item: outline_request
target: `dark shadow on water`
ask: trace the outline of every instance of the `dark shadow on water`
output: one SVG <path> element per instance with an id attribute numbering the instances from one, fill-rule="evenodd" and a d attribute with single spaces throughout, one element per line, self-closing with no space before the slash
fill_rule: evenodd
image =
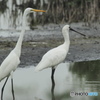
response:
<path id="1" fill-rule="evenodd" d="M 87 81 L 100 81 L 100 60 L 96 60 L 98 61 L 90 61 L 82 62 L 74 63 L 74 65 L 70 67 L 70 72 L 71 70 L 73 74 L 77 74 L 80 78 L 85 77 Z"/>
<path id="2" fill-rule="evenodd" d="M 51 92 L 52 98 L 51 100 L 55 100 L 55 93 L 54 95 L 55 84 L 52 82 Z"/>
<path id="3" fill-rule="evenodd" d="M 54 90 L 55 88 L 55 81 L 54 77 L 55 69 L 52 69 L 51 76 L 51 81 L 52 85 L 51 90 L 52 100 L 55 100 Z"/>
<path id="4" fill-rule="evenodd" d="M 100 60 L 95 60 L 97 61 L 88 61 L 75 63 L 74 62 L 73 66 L 70 66 L 69 72 L 70 70 L 73 74 L 74 75 L 78 76 L 76 77 L 79 78 L 81 85 L 80 85 L 82 90 L 84 90 L 88 92 L 98 92 L 99 94 L 100 90 Z M 95 98 L 99 98 L 97 97 L 99 96 L 95 97 Z"/>

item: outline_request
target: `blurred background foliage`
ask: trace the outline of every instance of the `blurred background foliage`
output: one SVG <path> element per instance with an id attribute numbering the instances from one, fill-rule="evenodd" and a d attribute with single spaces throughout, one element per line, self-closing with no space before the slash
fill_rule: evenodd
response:
<path id="1" fill-rule="evenodd" d="M 85 22 L 88 26 L 95 22 L 100 22 L 100 0 L 11 0 L 12 1 L 11 4 L 6 3 L 10 0 L 1 0 L 0 1 L 0 13 L 4 14 L 3 13 L 7 10 L 5 9 L 9 9 L 10 8 L 7 6 L 12 6 L 12 9 L 13 15 L 17 16 L 16 11 L 17 13 L 17 9 L 19 9 L 23 12 L 25 8 L 30 7 L 34 8 L 47 10 L 47 13 L 40 14 L 36 13 L 34 20 L 33 18 L 31 22 L 32 24 L 36 24 L 43 23 L 41 24 L 52 23 L 63 23 L 68 22 L 66 23 L 79 22 Z"/>

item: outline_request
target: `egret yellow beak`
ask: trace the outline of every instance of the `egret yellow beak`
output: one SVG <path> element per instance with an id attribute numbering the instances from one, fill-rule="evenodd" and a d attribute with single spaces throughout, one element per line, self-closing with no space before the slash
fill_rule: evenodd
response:
<path id="1" fill-rule="evenodd" d="M 45 10 L 41 10 L 35 9 L 31 9 L 31 11 L 40 12 L 47 12 Z"/>

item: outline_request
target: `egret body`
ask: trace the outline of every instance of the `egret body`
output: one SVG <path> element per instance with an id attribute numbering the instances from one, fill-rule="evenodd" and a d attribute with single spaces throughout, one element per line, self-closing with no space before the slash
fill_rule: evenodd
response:
<path id="1" fill-rule="evenodd" d="M 78 32 L 71 28 L 70 27 L 69 25 L 65 25 L 62 30 L 62 34 L 64 38 L 64 43 L 61 45 L 57 47 L 50 50 L 45 54 L 44 55 L 38 65 L 36 66 L 35 71 L 39 71 L 45 69 L 46 68 L 50 68 L 55 69 L 55 67 L 63 61 L 64 61 L 64 60 L 66 57 L 69 49 L 70 41 L 69 34 L 69 30 L 75 31 L 76 32 L 84 36 L 85 36 L 85 35 L 79 32 Z"/>
<path id="2" fill-rule="evenodd" d="M 54 91 L 55 84 L 54 79 L 54 74 L 56 66 L 62 62 L 63 62 L 67 55 L 69 49 L 70 43 L 69 34 L 69 30 L 75 31 L 76 32 L 84 36 L 85 36 L 85 35 L 79 32 L 78 32 L 70 27 L 69 25 L 65 25 L 62 30 L 62 34 L 64 38 L 64 43 L 61 45 L 57 47 L 50 50 L 45 54 L 44 55 L 39 63 L 36 67 L 35 70 L 36 72 L 42 70 L 46 68 L 52 68 L 52 72 L 51 77 L 52 83 L 53 85 L 51 91 L 53 95 L 54 93 L 53 94 Z"/>
<path id="3" fill-rule="evenodd" d="M 36 12 L 46 12 L 43 10 L 39 10 L 31 8 L 26 8 L 28 9 L 25 9 L 23 16 L 22 24 L 22 28 L 20 36 L 15 47 L 5 59 L 2 63 L 0 67 L 0 81 L 4 79 L 6 76 L 7 78 L 2 88 L 1 95 L 1 100 L 3 100 L 3 91 L 7 81 L 10 75 L 11 75 L 12 90 L 13 100 L 15 100 L 14 92 L 13 87 L 13 73 L 16 69 L 17 67 L 20 63 L 21 48 L 24 34 L 25 33 L 26 19 L 27 14 L 28 14 L 35 11 Z"/>

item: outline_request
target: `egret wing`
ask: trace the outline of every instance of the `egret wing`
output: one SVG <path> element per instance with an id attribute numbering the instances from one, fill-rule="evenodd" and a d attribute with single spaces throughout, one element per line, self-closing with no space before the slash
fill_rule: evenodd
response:
<path id="1" fill-rule="evenodd" d="M 0 80 L 1 80 L 7 76 L 12 72 L 10 71 L 15 71 L 15 70 L 20 62 L 19 57 L 12 51 L 2 63 L 0 67 Z"/>
<path id="2" fill-rule="evenodd" d="M 65 49 L 59 48 L 55 48 L 51 50 L 46 53 L 42 58 L 42 59 L 38 65 L 37 64 L 36 71 L 39 70 L 46 69 L 44 68 L 50 67 L 54 67 L 60 63 L 65 59 L 67 53 Z"/>

